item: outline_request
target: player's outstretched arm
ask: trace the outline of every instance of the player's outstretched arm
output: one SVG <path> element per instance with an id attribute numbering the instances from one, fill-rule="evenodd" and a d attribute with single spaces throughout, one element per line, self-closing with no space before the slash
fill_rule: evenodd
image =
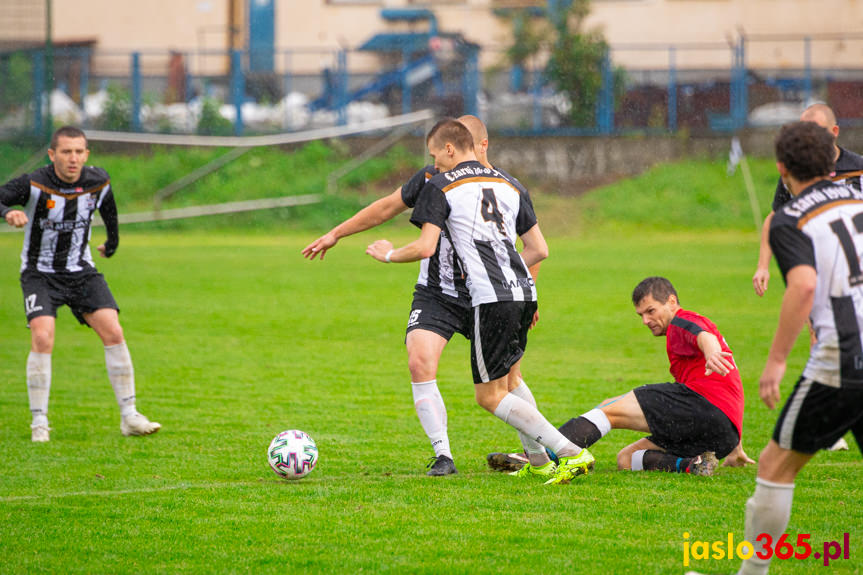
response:
<path id="1" fill-rule="evenodd" d="M 769 243 L 769 231 L 774 213 L 772 210 L 765 219 L 761 231 L 759 252 L 757 268 L 752 280 L 755 293 L 759 296 L 763 296 L 767 289 L 770 277 L 769 268 L 772 252 Z"/>
<path id="2" fill-rule="evenodd" d="M 522 253 L 522 258 L 525 262 L 528 268 L 532 268 L 548 257 L 549 251 L 547 243 L 537 223 L 526 232 L 520 236 L 524 246 Z"/>
<path id="3" fill-rule="evenodd" d="M 420 237 L 416 240 L 407 245 L 397 249 L 393 248 L 392 243 L 387 240 L 379 240 L 368 246 L 366 253 L 379 261 L 386 263 L 404 263 L 416 261 L 430 257 L 435 253 L 441 230 L 439 226 L 429 223 L 424 223 L 422 227 Z"/>
<path id="4" fill-rule="evenodd" d="M 339 239 L 377 226 L 391 219 L 408 208 L 401 198 L 401 186 L 391 194 L 377 200 L 308 245 L 302 251 L 302 256 L 313 261 L 318 254 L 323 261 L 326 251 L 335 246 Z"/>
<path id="5" fill-rule="evenodd" d="M 715 372 L 722 376 L 726 375 L 735 368 L 732 357 L 732 353 L 723 351 L 717 337 L 713 334 L 707 331 L 701 331 L 697 337 L 697 343 L 705 358 L 705 375 Z"/>
<path id="6" fill-rule="evenodd" d="M 797 265 L 788 271 L 786 275 L 787 284 L 781 307 L 779 322 L 764 369 L 759 381 L 759 395 L 768 408 L 773 409 L 780 399 L 779 386 L 786 367 L 786 360 L 800 332 L 805 325 L 813 304 L 817 278 L 815 268 L 808 265 Z"/>

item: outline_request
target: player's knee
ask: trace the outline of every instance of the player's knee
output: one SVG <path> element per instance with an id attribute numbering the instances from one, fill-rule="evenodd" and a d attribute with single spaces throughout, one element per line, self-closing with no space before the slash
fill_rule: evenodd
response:
<path id="1" fill-rule="evenodd" d="M 117 345 L 124 342 L 124 334 L 122 328 L 118 322 L 117 324 L 109 327 L 101 332 L 100 335 L 104 345 L 107 346 Z"/>
<path id="2" fill-rule="evenodd" d="M 39 332 L 34 332 L 31 337 L 32 349 L 38 353 L 52 353 L 54 341 L 54 336 L 52 332 L 48 331 L 43 331 Z"/>
<path id="3" fill-rule="evenodd" d="M 436 359 L 425 354 L 421 353 L 409 353 L 409 369 L 414 382 L 419 382 L 428 381 L 435 378 L 437 363 Z"/>

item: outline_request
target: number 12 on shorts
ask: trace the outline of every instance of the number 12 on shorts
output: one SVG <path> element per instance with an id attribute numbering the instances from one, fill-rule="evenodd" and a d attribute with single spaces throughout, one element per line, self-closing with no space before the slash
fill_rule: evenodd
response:
<path id="1" fill-rule="evenodd" d="M 37 294 L 33 293 L 35 294 L 30 294 L 25 297 L 25 313 L 28 315 L 37 311 L 40 311 L 44 308 L 40 305 L 37 305 L 36 301 L 37 299 Z"/>

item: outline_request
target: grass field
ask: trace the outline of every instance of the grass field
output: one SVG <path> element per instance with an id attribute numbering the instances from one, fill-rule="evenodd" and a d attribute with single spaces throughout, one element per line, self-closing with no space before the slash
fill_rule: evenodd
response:
<path id="1" fill-rule="evenodd" d="M 0 478 L 0 573 L 206 573 L 361 572 L 458 573 L 563 572 L 631 574 L 683 573 L 683 532 L 705 542 L 743 536 L 744 503 L 754 488 L 755 469 L 722 469 L 712 478 L 615 471 L 615 453 L 639 434 L 616 430 L 596 446 L 597 471 L 571 485 L 552 488 L 488 471 L 485 453 L 517 446 L 515 433 L 474 404 L 466 342 L 456 336 L 444 353 L 438 379 L 449 411 L 449 429 L 459 475 L 445 478 L 426 478 L 424 466 L 431 451 L 414 413 L 402 340 L 417 266 L 381 265 L 362 254 L 365 245 L 384 234 L 399 243 L 412 239 L 414 232 L 401 225 L 344 240 L 322 263 L 304 261 L 298 253 L 313 233 L 180 232 L 125 229 L 117 256 L 99 262 L 123 310 L 121 316 L 135 365 L 140 410 L 164 425 L 161 432 L 149 438 L 123 438 L 98 339 L 63 309 L 59 317 L 50 413 L 53 440 L 40 446 L 30 443 L 24 374 L 28 343 L 16 274 L 21 235 L 0 234 L 0 409 L 3 460 Z M 657 231 L 653 227 L 605 223 L 584 232 L 550 234 L 551 256 L 540 272 L 541 324 L 533 331 L 523 369 L 543 412 L 557 424 L 639 384 L 668 380 L 664 343 L 641 326 L 628 299 L 632 287 L 646 275 L 665 274 L 676 284 L 684 306 L 713 318 L 729 341 L 742 372 L 746 394 L 745 446 L 754 457 L 767 441 L 776 417 L 757 400 L 757 381 L 775 325 L 782 291 L 777 271 L 765 299 L 753 295 L 750 280 L 756 253 L 754 231 Z M 815 545 L 851 534 L 850 559 L 821 568 L 816 560 L 774 562 L 772 573 L 863 573 L 863 491 L 861 454 L 852 440 L 851 452 L 822 453 L 799 476 L 788 534 L 809 533 Z M 265 451 L 272 436 L 287 428 L 302 428 L 316 439 L 321 456 L 318 468 L 299 483 L 280 480 L 267 467 Z M 786 396 L 804 361 L 807 344 L 800 340 L 783 387 Z M 706 560 L 691 566 L 707 573 L 734 573 L 738 561 Z"/>

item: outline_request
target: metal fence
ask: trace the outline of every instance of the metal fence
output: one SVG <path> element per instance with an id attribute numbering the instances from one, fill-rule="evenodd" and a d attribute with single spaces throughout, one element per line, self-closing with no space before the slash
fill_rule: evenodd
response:
<path id="1" fill-rule="evenodd" d="M 250 72 L 248 52 L 203 51 L 191 52 L 145 51 L 112 54 L 86 44 L 55 45 L 49 59 L 43 46 L 0 50 L 0 133 L 43 133 L 49 120 L 105 129 L 154 132 L 231 134 L 279 132 L 350 122 L 431 107 L 443 114 L 477 113 L 495 130 L 516 134 L 617 134 L 633 132 L 731 131 L 750 126 L 777 124 L 795 118 L 806 101 L 821 100 L 831 104 L 843 125 L 863 124 L 863 66 L 824 66 L 836 54 L 863 53 L 863 34 L 803 37 L 741 36 L 725 44 L 613 45 L 604 61 L 591 123 L 573 126 L 569 98 L 547 80 L 542 58 L 521 70 L 506 65 L 501 50 L 430 50 L 426 53 L 381 56 L 360 51 L 304 49 L 275 51 L 273 72 Z M 45 78 L 47 62 L 53 62 L 54 91 L 49 94 Z M 498 63 L 480 68 L 479 61 Z"/>

